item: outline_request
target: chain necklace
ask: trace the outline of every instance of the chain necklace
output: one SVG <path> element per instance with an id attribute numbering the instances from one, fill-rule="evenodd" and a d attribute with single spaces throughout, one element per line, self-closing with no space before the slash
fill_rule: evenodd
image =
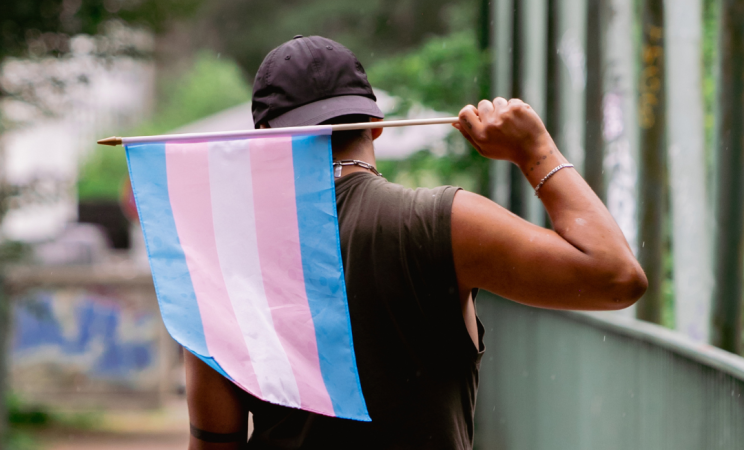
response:
<path id="1" fill-rule="evenodd" d="M 343 166 L 348 166 L 355 165 L 367 169 L 371 171 L 376 175 L 381 177 L 382 175 L 374 166 L 366 162 L 360 160 L 350 159 L 345 160 L 339 160 L 333 161 L 334 173 L 335 178 L 341 178 L 341 171 Z"/>

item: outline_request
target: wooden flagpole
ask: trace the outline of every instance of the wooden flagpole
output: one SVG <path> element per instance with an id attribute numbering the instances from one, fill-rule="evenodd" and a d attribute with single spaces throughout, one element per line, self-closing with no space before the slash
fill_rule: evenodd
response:
<path id="1" fill-rule="evenodd" d="M 196 133 L 129 137 L 110 137 L 96 141 L 101 145 L 115 146 L 124 144 L 167 141 L 176 141 L 195 140 L 211 138 L 230 138 L 234 139 L 246 137 L 297 134 L 310 134 L 327 130 L 336 131 L 341 131 L 421 125 L 451 124 L 459 121 L 458 117 L 446 117 L 442 118 L 404 120 L 367 122 L 359 123 L 277 128 L 271 128 L 222 132 Z"/>

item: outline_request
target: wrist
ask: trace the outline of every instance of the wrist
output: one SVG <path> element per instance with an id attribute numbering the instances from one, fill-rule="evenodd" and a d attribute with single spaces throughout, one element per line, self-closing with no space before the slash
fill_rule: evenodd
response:
<path id="1" fill-rule="evenodd" d="M 549 142 L 545 142 L 540 145 L 534 146 L 529 154 L 525 154 L 524 161 L 519 165 L 520 169 L 532 186 L 533 188 L 552 170 L 559 165 L 568 163 L 550 138 Z"/>
<path id="2" fill-rule="evenodd" d="M 552 159 L 560 154 L 554 142 L 548 133 L 545 134 L 534 140 L 527 145 L 523 146 L 517 157 L 513 162 L 520 168 L 525 175 L 532 171 L 542 164 L 547 163 L 548 158 Z"/>

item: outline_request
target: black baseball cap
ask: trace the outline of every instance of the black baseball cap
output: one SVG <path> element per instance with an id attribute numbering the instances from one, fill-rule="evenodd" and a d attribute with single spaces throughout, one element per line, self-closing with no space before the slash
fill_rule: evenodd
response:
<path id="1" fill-rule="evenodd" d="M 377 118 L 385 117 L 376 103 L 376 99 L 363 67 L 351 51 L 335 41 L 319 36 L 304 37 L 298 34 L 291 40 L 272 50 L 265 58 L 257 72 L 253 88 L 252 112 L 255 127 L 267 122 L 271 128 L 316 125 L 338 116 L 353 115 L 365 115 Z"/>

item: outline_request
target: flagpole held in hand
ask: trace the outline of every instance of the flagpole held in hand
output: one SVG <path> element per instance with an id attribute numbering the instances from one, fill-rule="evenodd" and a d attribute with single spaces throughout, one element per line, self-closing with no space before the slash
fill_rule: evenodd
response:
<path id="1" fill-rule="evenodd" d="M 236 139 L 263 136 L 315 134 L 322 131 L 340 131 L 421 125 L 449 124 L 459 122 L 458 117 L 446 117 L 442 118 L 404 120 L 366 122 L 358 123 L 310 126 L 243 130 L 222 132 L 196 133 L 127 137 L 110 137 L 96 141 L 101 145 L 116 146 L 126 144 L 166 141 L 170 142 L 179 141 L 196 141 L 208 139 Z"/>

